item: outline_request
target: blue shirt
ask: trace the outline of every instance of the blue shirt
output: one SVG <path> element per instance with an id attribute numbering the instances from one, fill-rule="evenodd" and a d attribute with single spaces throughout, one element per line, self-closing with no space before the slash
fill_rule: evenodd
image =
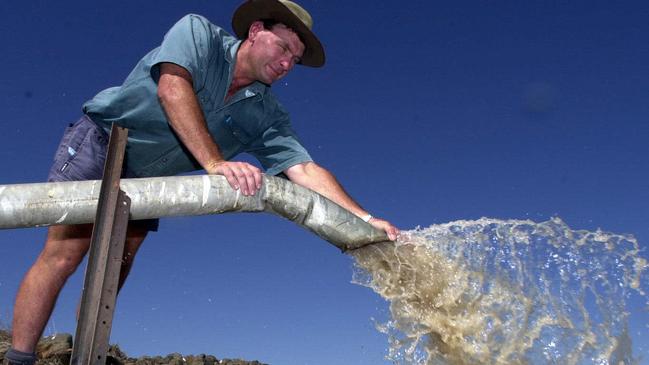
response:
<path id="1" fill-rule="evenodd" d="M 224 158 L 228 160 L 242 152 L 247 152 L 258 159 L 268 174 L 275 175 L 296 164 L 313 160 L 300 143 L 291 127 L 288 114 L 273 95 L 268 85 L 256 82 L 240 90 L 225 103 L 226 95 L 233 76 L 237 50 L 242 42 L 202 17 L 194 14 L 182 18 L 168 31 L 161 45 L 142 58 L 129 75 L 122 86 L 105 89 L 83 105 L 83 111 L 94 121 L 108 131 L 112 123 L 128 128 L 129 135 L 126 153 L 126 165 L 131 173 L 139 177 L 164 176 L 200 169 L 202 168 L 173 132 L 157 97 L 157 82 L 159 78 L 159 64 L 163 62 L 174 63 L 186 69 L 192 75 L 194 91 L 201 106 L 209 130 Z"/>

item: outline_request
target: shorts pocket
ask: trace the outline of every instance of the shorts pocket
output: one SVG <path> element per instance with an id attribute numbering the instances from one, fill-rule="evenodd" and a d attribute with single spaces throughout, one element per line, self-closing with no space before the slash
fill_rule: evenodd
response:
<path id="1" fill-rule="evenodd" d="M 107 144 L 107 138 L 104 131 L 92 122 L 82 120 L 66 128 L 64 135 L 56 151 L 53 164 L 48 177 L 48 181 L 68 181 L 101 179 L 103 172 L 103 167 L 106 156 Z"/>

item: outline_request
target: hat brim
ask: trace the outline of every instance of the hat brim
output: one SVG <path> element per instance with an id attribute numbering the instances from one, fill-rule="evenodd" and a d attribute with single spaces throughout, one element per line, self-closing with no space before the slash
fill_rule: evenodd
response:
<path id="1" fill-rule="evenodd" d="M 247 38 L 247 34 L 252 23 L 259 20 L 271 19 L 283 24 L 295 31 L 305 46 L 305 50 L 300 63 L 306 66 L 315 67 L 320 67 L 324 65 L 325 61 L 325 54 L 323 46 L 313 32 L 294 14 L 285 6 L 276 0 L 249 0 L 244 3 L 235 11 L 232 21 L 232 26 L 235 33 L 240 39 Z"/>

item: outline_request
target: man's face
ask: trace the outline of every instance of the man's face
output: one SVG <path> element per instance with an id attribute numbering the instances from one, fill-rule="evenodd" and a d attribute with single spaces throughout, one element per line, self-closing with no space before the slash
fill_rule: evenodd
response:
<path id="1" fill-rule="evenodd" d="M 305 48 L 296 33 L 282 24 L 276 24 L 270 29 L 264 29 L 262 22 L 255 22 L 251 27 L 251 32 L 248 39 L 252 41 L 251 48 L 251 62 L 255 79 L 267 84 L 271 84 L 286 75 L 300 60 Z"/>

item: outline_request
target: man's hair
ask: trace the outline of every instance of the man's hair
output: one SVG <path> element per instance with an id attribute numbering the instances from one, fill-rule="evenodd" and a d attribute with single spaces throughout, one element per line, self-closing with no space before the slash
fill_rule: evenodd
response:
<path id="1" fill-rule="evenodd" d="M 259 19 L 263 24 L 264 29 L 269 30 L 270 30 L 276 25 L 281 23 L 273 19 Z M 246 33 L 246 38 L 244 38 L 244 40 L 248 38 L 248 33 Z"/>
<path id="2" fill-rule="evenodd" d="M 279 24 L 279 22 L 274 19 L 260 19 L 263 23 L 264 28 L 268 30 L 271 30 L 274 25 Z"/>
<path id="3" fill-rule="evenodd" d="M 284 24 L 274 19 L 260 19 L 259 22 L 260 20 L 263 24 L 264 29 L 268 30 L 272 30 L 273 27 L 278 24 Z M 246 38 L 244 38 L 244 40 L 248 38 L 248 34 L 246 32 Z M 288 28 L 287 26 L 288 29 L 293 30 L 292 28 Z"/>

